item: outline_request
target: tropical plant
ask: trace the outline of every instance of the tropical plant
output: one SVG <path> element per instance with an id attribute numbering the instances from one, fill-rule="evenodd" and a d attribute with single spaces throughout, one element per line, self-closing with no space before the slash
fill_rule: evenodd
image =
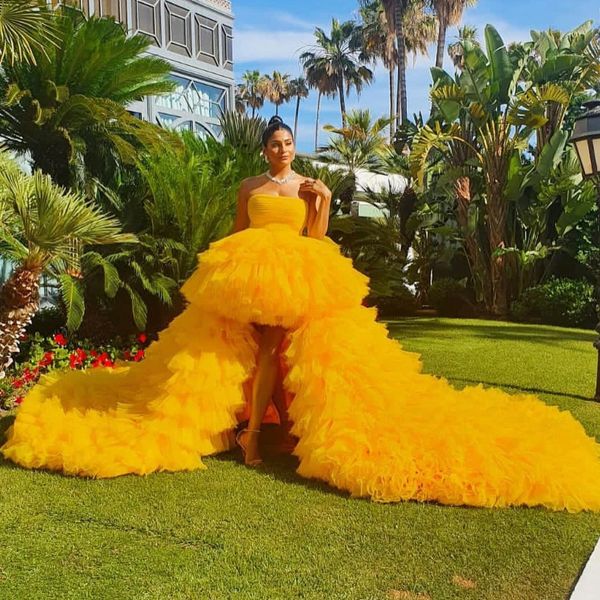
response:
<path id="1" fill-rule="evenodd" d="M 71 330 L 77 327 L 83 315 L 83 304 L 80 284 L 81 270 L 80 258 L 84 247 L 93 244 L 136 243 L 137 239 L 133 234 L 121 233 L 121 226 L 117 219 L 107 216 L 77 193 L 65 191 L 54 184 L 49 176 L 37 171 L 31 176 L 25 174 L 5 155 L 0 160 L 0 251 L 4 259 L 10 260 L 15 268 L 0 290 L 0 375 L 12 363 L 11 355 L 18 350 L 21 337 L 39 307 L 39 285 L 42 274 L 47 273 L 59 281 L 64 302 L 69 308 L 67 324 Z"/>
<path id="2" fill-rule="evenodd" d="M 413 173 L 421 182 L 429 165 L 442 161 L 447 167 L 446 174 L 454 179 L 453 190 L 457 204 L 457 218 L 465 236 L 476 235 L 467 246 L 472 266 L 485 261 L 488 265 L 478 273 L 485 282 L 482 291 L 489 309 L 495 314 L 507 315 L 509 295 L 518 294 L 519 286 L 509 286 L 509 274 L 518 278 L 519 269 L 530 266 L 519 258 L 542 259 L 547 253 L 527 231 L 530 225 L 524 224 L 521 234 L 511 226 L 527 213 L 519 205 L 520 200 L 539 193 L 541 185 L 564 158 L 564 147 L 568 134 L 559 130 L 571 97 L 596 76 L 594 35 L 585 36 L 579 27 L 576 36 L 587 38 L 587 44 L 582 44 L 576 61 L 572 51 L 556 47 L 548 56 L 548 74 L 554 73 L 558 65 L 572 69 L 564 82 L 543 83 L 528 76 L 530 60 L 538 61 L 539 51 L 535 44 L 523 46 L 531 55 L 520 53 L 518 60 L 510 53 L 494 28 L 488 25 L 485 30 L 486 52 L 468 38 L 461 41 L 465 67 L 453 77 L 437 67 L 432 69 L 434 83 L 432 94 L 435 110 L 431 123 L 420 128 L 415 138 L 411 160 Z M 538 146 L 529 153 L 529 141 L 534 132 L 538 137 Z M 585 77 L 578 76 L 573 68 L 586 73 Z M 565 60 L 556 58 L 564 52 Z"/>
<path id="3" fill-rule="evenodd" d="M 55 44 L 55 26 L 48 5 L 37 0 L 0 0 L 0 64 L 7 64 L 11 66 L 17 63 L 27 62 L 35 64 L 36 60 L 36 54 L 45 54 L 46 46 Z"/>
<path id="4" fill-rule="evenodd" d="M 437 46 L 436 57 L 436 65 L 439 69 L 443 67 L 444 54 L 446 45 L 446 33 L 449 26 L 453 26 L 459 24 L 462 18 L 465 9 L 470 6 L 474 6 L 478 0 L 428 0 L 437 18 L 438 26 Z"/>
<path id="5" fill-rule="evenodd" d="M 297 136 L 298 122 L 301 99 L 309 97 L 309 87 L 307 81 L 304 77 L 298 77 L 298 78 L 291 80 L 289 86 L 289 93 L 290 99 L 296 98 L 296 103 L 294 123 L 294 138 L 298 137 Z"/>
<path id="6" fill-rule="evenodd" d="M 327 162 L 345 166 L 350 175 L 355 176 L 358 169 L 373 167 L 377 164 L 378 157 L 388 145 L 384 132 L 390 122 L 389 118 L 383 117 L 373 120 L 369 110 L 356 109 L 349 112 L 346 118 L 346 125 L 341 128 L 337 128 L 332 125 L 327 125 L 323 128 L 332 133 L 329 144 L 322 148 L 319 158 Z"/>
<path id="7" fill-rule="evenodd" d="M 276 115 L 279 115 L 279 107 L 284 103 L 288 102 L 290 98 L 290 75 L 282 73 L 278 71 L 274 71 L 272 75 L 266 75 L 264 76 L 260 85 L 260 89 L 264 95 L 264 98 L 274 104 L 276 108 Z"/>
<path id="8" fill-rule="evenodd" d="M 0 74 L 0 95 L 6 99 L 0 106 L 0 135 L 8 148 L 19 153 L 29 153 L 33 166 L 51 175 L 55 182 L 66 187 L 81 186 L 93 165 L 124 161 L 134 162 L 142 145 L 153 146 L 169 136 L 167 132 L 131 115 L 125 108 L 128 104 L 145 96 L 167 92 L 174 87 L 169 75 L 170 66 L 167 62 L 145 53 L 151 42 L 142 35 L 128 36 L 122 26 L 111 19 L 84 16 L 82 12 L 70 6 L 62 5 L 54 11 L 57 45 L 47 45 L 43 50 L 32 47 L 35 64 L 18 62 L 4 67 Z"/>
<path id="9" fill-rule="evenodd" d="M 304 52 L 300 55 L 301 63 L 311 81 L 320 82 L 323 78 L 328 82 L 323 84 L 323 88 L 338 95 L 343 127 L 346 123 L 346 96 L 353 87 L 359 95 L 365 84 L 369 84 L 373 78 L 373 72 L 359 60 L 359 56 L 361 44 L 361 28 L 355 21 L 347 21 L 340 23 L 336 18 L 332 19 L 331 31 L 328 35 L 323 29 L 317 27 L 314 33 L 316 42 L 311 49 Z M 309 77 L 308 72 L 316 73 Z"/>

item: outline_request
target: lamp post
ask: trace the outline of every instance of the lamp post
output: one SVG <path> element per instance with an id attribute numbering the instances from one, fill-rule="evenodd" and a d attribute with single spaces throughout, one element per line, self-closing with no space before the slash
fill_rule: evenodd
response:
<path id="1" fill-rule="evenodd" d="M 571 140 L 574 144 L 582 169 L 584 177 L 592 180 L 596 186 L 597 192 L 597 216 L 592 238 L 594 256 L 592 264 L 595 270 L 596 280 L 596 288 L 595 292 L 599 319 L 600 317 L 600 100 L 593 100 L 585 103 L 586 112 L 576 120 Z M 593 343 L 598 353 L 596 388 L 594 400 L 600 403 L 600 337 Z M 596 327 L 596 331 L 600 334 L 600 321 Z"/>

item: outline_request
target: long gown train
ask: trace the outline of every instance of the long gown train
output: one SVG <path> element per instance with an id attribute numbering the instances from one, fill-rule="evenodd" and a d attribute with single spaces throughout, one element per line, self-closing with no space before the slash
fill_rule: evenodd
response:
<path id="1" fill-rule="evenodd" d="M 199 257 L 199 266 L 181 289 L 190 303 L 150 347 L 144 362 L 101 370 L 56 372 L 45 375 L 27 395 L 0 451 L 8 458 L 25 467 L 57 470 L 74 475 L 100 477 L 205 468 L 200 458 L 231 448 L 233 431 L 246 404 L 244 389 L 255 369 L 257 346 L 255 323 L 284 326 L 287 332 L 282 349 L 286 367 L 283 385 L 290 398 L 289 413 L 298 442 L 294 451 L 299 459 L 299 475 L 320 479 L 352 494 L 384 502 L 412 499 L 478 506 L 541 505 L 554 509 L 600 510 L 600 446 L 569 413 L 547 405 L 532 395 L 514 395 L 477 385 L 457 391 L 444 379 L 421 373 L 420 356 L 404 351 L 398 342 L 389 338 L 385 326 L 375 320 L 376 310 L 360 304 L 368 290 L 368 281 L 330 239 L 319 240 L 298 235 L 306 218 L 305 202 L 297 198 L 256 195 L 249 199 L 250 228 L 213 242 Z"/>

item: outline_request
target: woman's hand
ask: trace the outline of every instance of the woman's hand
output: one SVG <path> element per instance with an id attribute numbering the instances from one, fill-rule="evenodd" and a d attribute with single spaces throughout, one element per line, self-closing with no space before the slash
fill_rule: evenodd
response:
<path id="1" fill-rule="evenodd" d="M 315 199 L 319 197 L 331 200 L 331 193 L 328 187 L 319 179 L 305 178 L 301 183 L 299 187 L 299 196 L 306 200 Z"/>

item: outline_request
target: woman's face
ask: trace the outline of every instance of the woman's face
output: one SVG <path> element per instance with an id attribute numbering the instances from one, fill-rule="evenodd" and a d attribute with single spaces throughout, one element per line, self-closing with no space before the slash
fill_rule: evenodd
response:
<path id="1" fill-rule="evenodd" d="M 271 167 L 280 169 L 291 164 L 295 156 L 295 146 L 293 136 L 285 129 L 279 129 L 272 134 L 263 150 L 265 156 Z"/>

